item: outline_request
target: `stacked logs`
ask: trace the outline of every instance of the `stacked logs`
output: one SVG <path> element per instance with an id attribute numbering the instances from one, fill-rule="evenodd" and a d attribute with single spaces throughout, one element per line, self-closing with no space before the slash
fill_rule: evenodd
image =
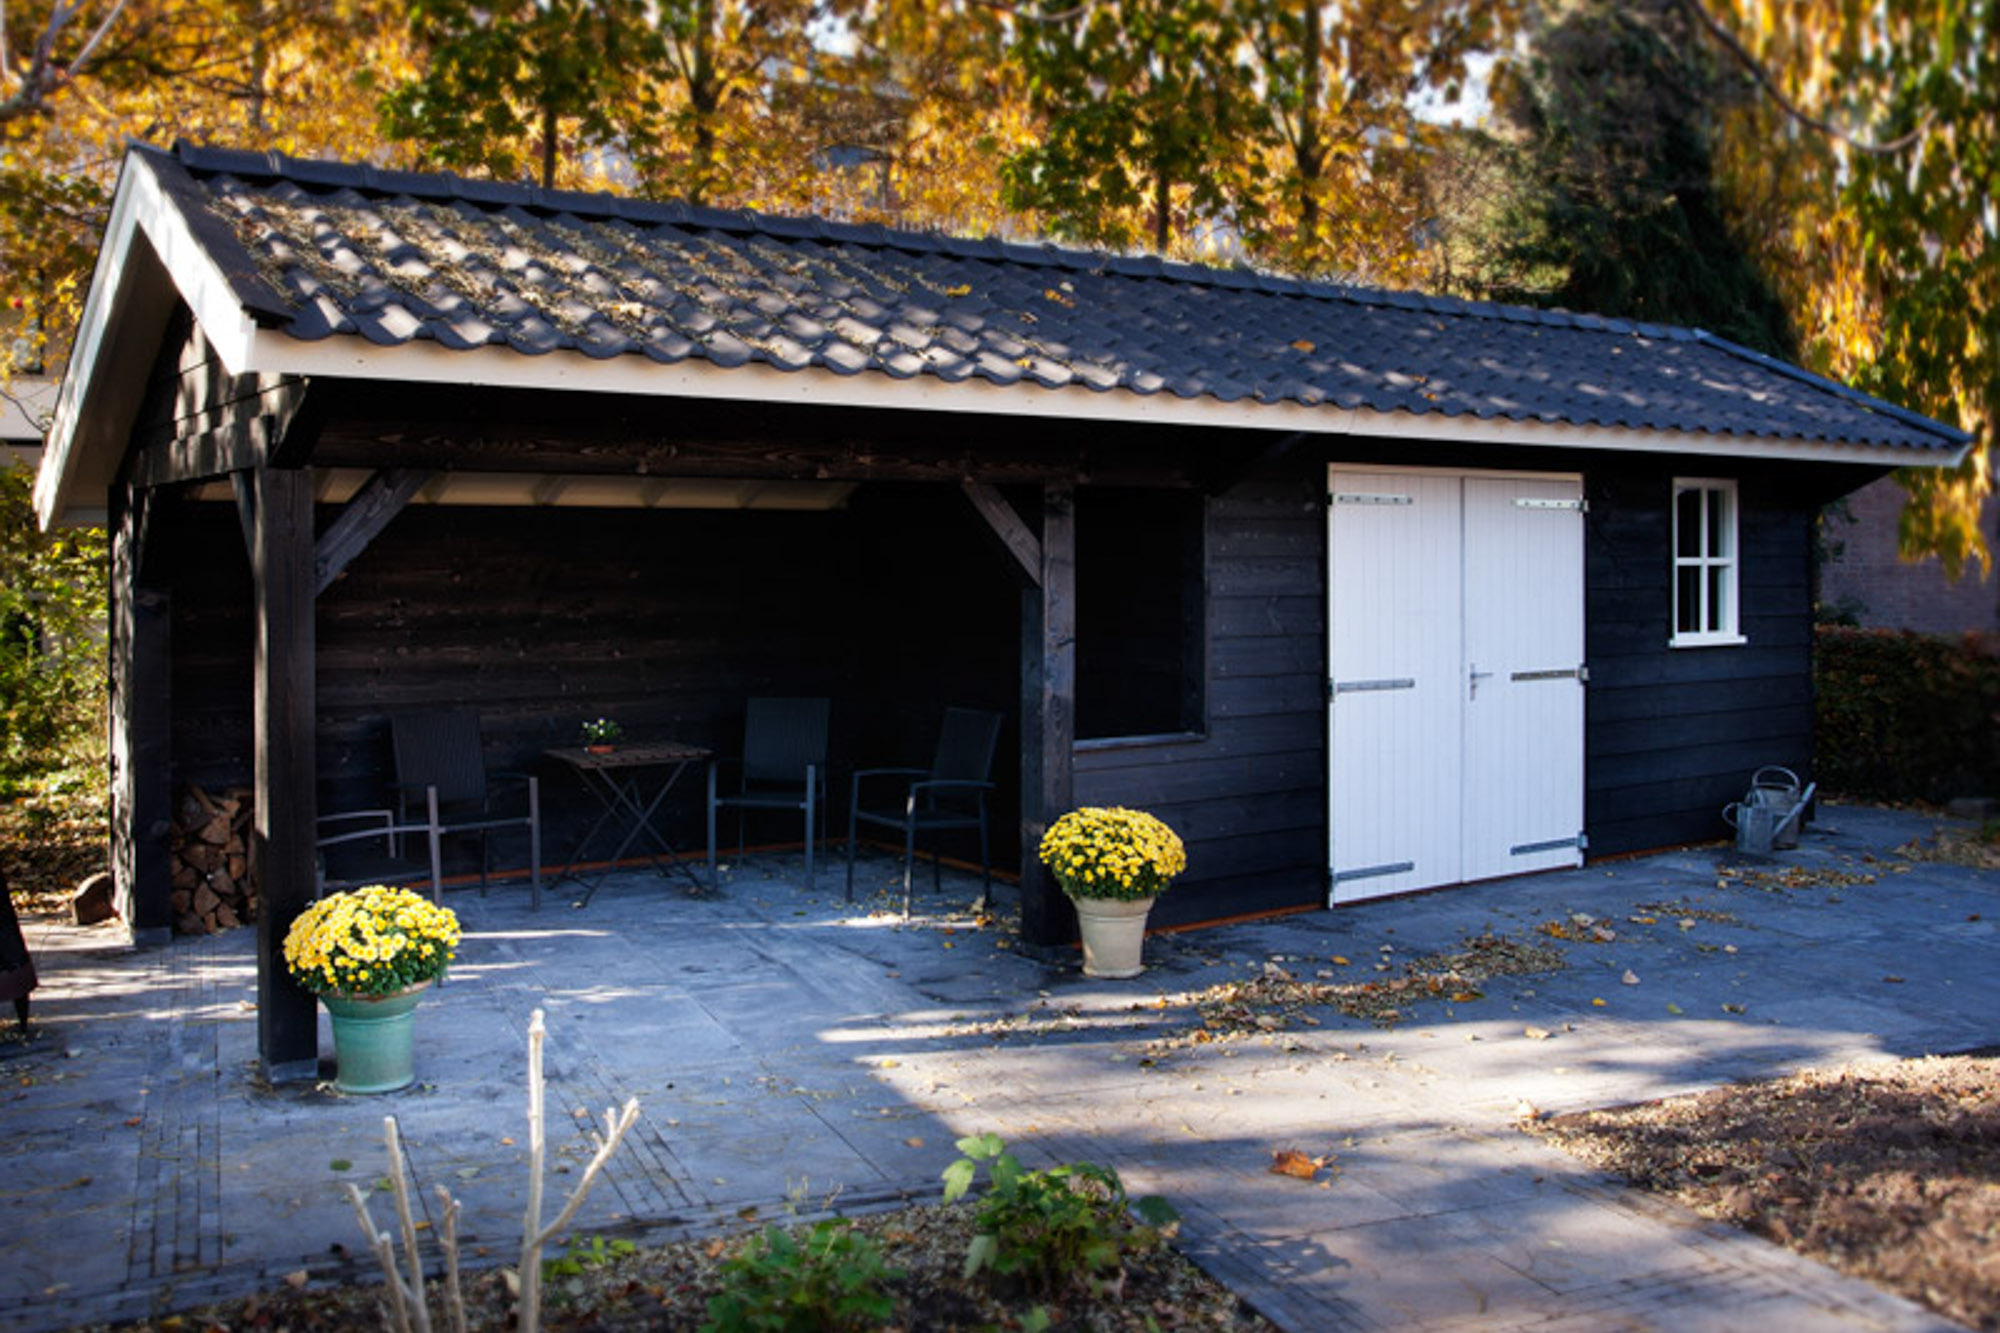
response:
<path id="1" fill-rule="evenodd" d="M 231 788 L 216 798 L 197 785 L 189 785 L 178 795 L 170 837 L 172 889 L 171 902 L 176 934 L 209 934 L 255 921 L 260 897 L 248 865 L 252 812 L 249 788 Z"/>

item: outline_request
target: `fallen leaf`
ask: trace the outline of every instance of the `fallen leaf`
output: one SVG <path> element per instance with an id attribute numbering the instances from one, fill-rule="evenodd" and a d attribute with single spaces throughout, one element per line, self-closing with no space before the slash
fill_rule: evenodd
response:
<path id="1" fill-rule="evenodd" d="M 1346 957 L 1337 955 L 1331 957 L 1330 961 L 1337 966 L 1349 966 L 1349 961 Z"/>
<path id="2" fill-rule="evenodd" d="M 1518 1101 L 1514 1109 L 1515 1119 L 1520 1120 L 1533 1121 L 1541 1118 L 1543 1112 L 1531 1102 L 1525 1099 Z"/>
<path id="3" fill-rule="evenodd" d="M 1667 1011 L 1672 1014 L 1679 1015 L 1685 1012 L 1677 1004 L 1670 1002 L 1666 1005 Z"/>
<path id="4" fill-rule="evenodd" d="M 1603 998 L 1593 998 L 1591 1004 L 1595 1007 L 1605 1007 L 1607 1003 Z"/>
<path id="5" fill-rule="evenodd" d="M 972 287 L 968 284 L 960 284 L 945 289 L 944 294 L 948 297 L 956 298 L 970 294 Z"/>
<path id="6" fill-rule="evenodd" d="M 905 1140 L 906 1147 L 915 1148 L 922 1148 L 926 1141 L 920 1137 L 911 1137 Z"/>
<path id="7" fill-rule="evenodd" d="M 283 1280 L 287 1285 L 295 1289 L 302 1289 L 308 1282 L 309 1276 L 306 1270 L 300 1269 L 285 1274 Z"/>
<path id="8" fill-rule="evenodd" d="M 1272 1163 L 1269 1169 L 1270 1173 L 1290 1176 L 1306 1180 L 1313 1180 L 1327 1160 L 1307 1157 L 1304 1153 L 1294 1149 L 1274 1150 Z"/>
<path id="9" fill-rule="evenodd" d="M 1628 969 L 1623 973 L 1621 979 L 1622 983 L 1629 986 L 1635 986 L 1640 984 L 1640 979 L 1632 970 Z"/>
<path id="10" fill-rule="evenodd" d="M 1303 353 L 1309 354 L 1315 350 L 1316 344 L 1309 340 L 1302 338 L 1293 341 L 1290 345 L 1293 349 Z"/>
<path id="11" fill-rule="evenodd" d="M 1533 1026 L 1524 1027 L 1524 1036 L 1529 1039 L 1539 1041 L 1548 1040 L 1552 1034 L 1546 1029 Z"/>
<path id="12" fill-rule="evenodd" d="M 1724 1003 L 1721 1007 L 1726 1012 L 1737 1014 L 1741 1014 L 1745 1012 L 1745 1006 L 1737 1003 Z"/>
<path id="13" fill-rule="evenodd" d="M 1883 982 L 1893 984 L 1904 984 L 1905 978 L 1899 975 L 1890 974 L 1883 977 Z"/>

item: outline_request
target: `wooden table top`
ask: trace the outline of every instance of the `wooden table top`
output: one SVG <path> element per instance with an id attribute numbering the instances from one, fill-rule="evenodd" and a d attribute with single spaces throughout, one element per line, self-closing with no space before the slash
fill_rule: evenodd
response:
<path id="1" fill-rule="evenodd" d="M 686 763 L 709 758 L 713 752 L 706 748 L 676 741 L 656 741 L 633 743 L 617 743 L 606 753 L 595 753 L 582 746 L 558 748 L 545 751 L 548 756 L 580 769 L 608 769 Z"/>

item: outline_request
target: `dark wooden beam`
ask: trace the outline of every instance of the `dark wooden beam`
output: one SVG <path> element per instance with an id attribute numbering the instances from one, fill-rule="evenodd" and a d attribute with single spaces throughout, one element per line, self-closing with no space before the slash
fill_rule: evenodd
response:
<path id="1" fill-rule="evenodd" d="M 392 469 L 373 474 L 321 536 L 315 550 L 315 594 L 325 592 L 351 561 L 367 547 L 431 478 L 430 472 L 412 469 Z"/>
<path id="2" fill-rule="evenodd" d="M 1210 495 L 1221 495 L 1263 470 L 1275 466 L 1293 453 L 1308 437 L 1302 432 L 1291 432 L 1265 444 L 1262 448 L 1252 449 L 1225 460 L 1212 469 L 1203 489 Z"/>
<path id="3" fill-rule="evenodd" d="M 236 511 L 243 537 L 246 556 L 253 558 L 257 542 L 256 527 L 257 502 L 256 483 L 256 474 L 254 470 L 244 470 L 229 474 Z"/>
<path id="4" fill-rule="evenodd" d="M 142 432 L 129 476 L 135 484 L 149 487 L 219 478 L 230 473 L 265 464 L 277 455 L 292 423 L 309 398 L 305 380 L 288 380 L 257 388 L 247 386 L 241 396 L 203 406 L 191 414 Z"/>
<path id="5" fill-rule="evenodd" d="M 289 977 L 282 955 L 282 942 L 293 921 L 312 899 L 315 882 L 316 777 L 316 649 L 312 478 L 306 471 L 262 468 L 252 474 L 255 509 L 252 568 L 256 614 L 253 703 L 255 812 L 252 854 L 263 901 L 258 920 L 258 1039 L 264 1072 L 274 1083 L 317 1076 L 317 1024 L 314 998 Z"/>
<path id="6" fill-rule="evenodd" d="M 1032 585 L 1040 588 L 1042 576 L 1042 551 L 1040 542 L 1001 492 L 990 484 L 967 480 L 962 485 L 963 491 L 1021 567 Z"/>
<path id="7" fill-rule="evenodd" d="M 1039 588 L 1023 591 L 1021 727 L 1022 759 L 1021 859 L 1022 938 L 1030 948 L 1047 950 L 1076 939 L 1075 911 L 1038 858 L 1040 842 L 1049 824 L 1072 807 L 1074 792 L 1076 628 L 1074 487 L 1066 482 L 1044 487 Z"/>
<path id="8" fill-rule="evenodd" d="M 110 749 L 111 846 L 117 908 L 140 945 L 162 944 L 171 937 L 169 836 L 171 813 L 171 703 L 170 602 L 167 592 L 148 580 L 144 557 L 148 531 L 156 519 L 152 493 L 123 488 L 113 516 L 110 593 Z"/>

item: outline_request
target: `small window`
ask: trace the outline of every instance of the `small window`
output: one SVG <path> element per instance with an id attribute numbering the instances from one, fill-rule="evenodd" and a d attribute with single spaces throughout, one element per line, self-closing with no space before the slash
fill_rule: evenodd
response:
<path id="1" fill-rule="evenodd" d="M 1674 623 L 1673 647 L 1743 643 L 1738 618 L 1738 532 L 1736 483 L 1729 480 L 1677 479 L 1675 485 L 1673 528 Z"/>
<path id="2" fill-rule="evenodd" d="M 1202 562 L 1204 505 L 1196 493 L 1080 486 L 1076 493 L 1076 613 L 1077 619 L 1076 736 L 1081 741 L 1193 734 L 1202 728 L 1205 667 Z"/>

